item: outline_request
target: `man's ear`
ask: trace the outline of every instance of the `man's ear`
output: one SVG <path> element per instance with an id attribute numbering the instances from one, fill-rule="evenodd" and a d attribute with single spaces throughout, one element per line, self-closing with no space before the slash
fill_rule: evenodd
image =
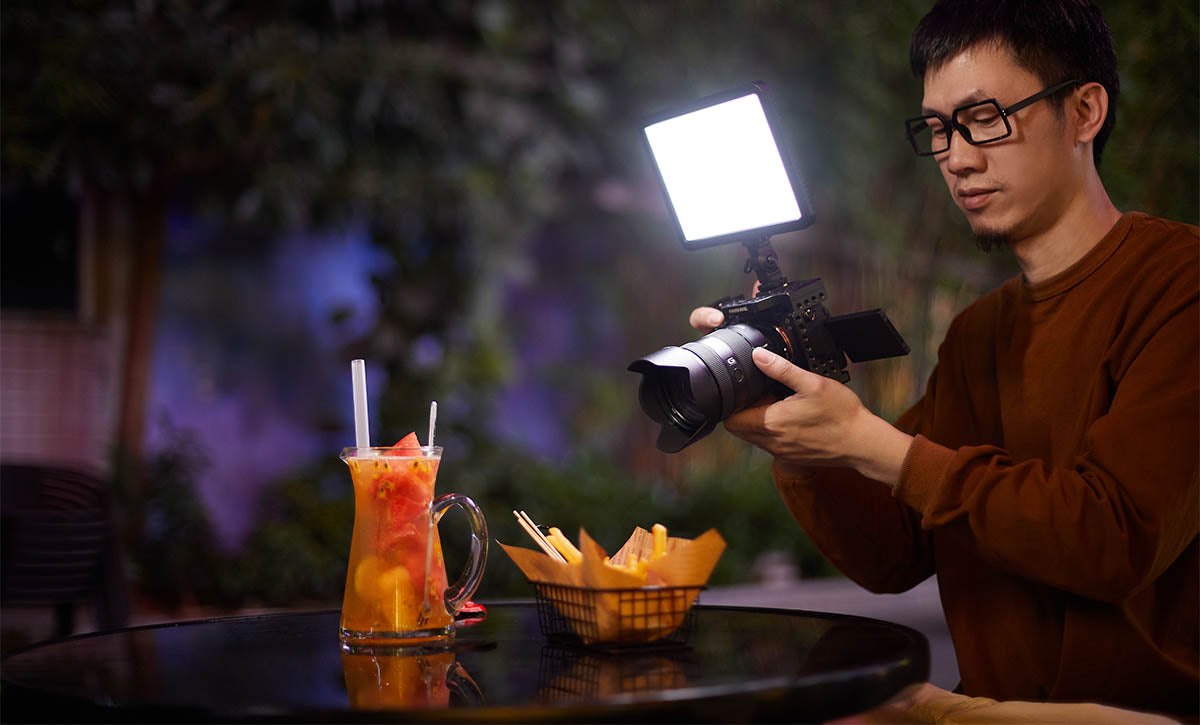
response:
<path id="1" fill-rule="evenodd" d="M 1076 142 L 1082 144 L 1092 142 L 1101 129 L 1107 115 L 1109 104 L 1109 98 L 1106 90 L 1100 83 L 1090 82 L 1081 86 L 1074 95 L 1073 106 L 1069 100 L 1068 111 L 1075 123 L 1075 136 Z"/>

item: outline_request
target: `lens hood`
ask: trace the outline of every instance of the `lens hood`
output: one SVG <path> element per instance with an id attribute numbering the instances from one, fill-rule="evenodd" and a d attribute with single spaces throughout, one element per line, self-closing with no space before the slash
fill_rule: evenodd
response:
<path id="1" fill-rule="evenodd" d="M 757 400 L 765 391 L 768 381 L 750 359 L 753 348 L 767 343 L 764 334 L 748 324 L 736 324 L 719 329 L 683 346 L 668 346 L 631 363 L 627 369 L 644 375 L 639 387 L 639 403 L 644 412 L 661 427 L 656 445 L 659 450 L 670 453 L 677 452 L 712 432 L 718 423 Z"/>

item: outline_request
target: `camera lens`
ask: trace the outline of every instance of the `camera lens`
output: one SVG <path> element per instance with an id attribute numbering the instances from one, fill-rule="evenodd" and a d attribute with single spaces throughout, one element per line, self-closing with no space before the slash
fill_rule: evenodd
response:
<path id="1" fill-rule="evenodd" d="M 643 375 L 639 390 L 639 401 L 644 413 L 662 425 L 656 446 L 664 452 L 676 452 L 709 434 L 719 422 L 756 401 L 766 392 L 771 381 L 762 374 L 753 363 L 751 355 L 753 348 L 766 345 L 787 354 L 775 329 L 764 331 L 747 324 L 736 324 L 715 331 L 682 346 L 666 347 L 632 363 L 628 368 Z"/>
<path id="2" fill-rule="evenodd" d="M 654 386 L 651 393 L 656 397 L 655 403 L 664 414 L 668 423 L 673 427 L 680 430 L 697 430 L 703 426 L 705 419 L 703 412 L 696 407 L 690 395 L 689 387 L 681 376 L 667 376 L 661 385 Z"/>

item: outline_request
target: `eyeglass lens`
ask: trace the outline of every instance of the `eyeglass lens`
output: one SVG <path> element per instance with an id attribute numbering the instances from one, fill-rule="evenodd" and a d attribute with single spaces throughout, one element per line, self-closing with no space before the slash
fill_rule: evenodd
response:
<path id="1" fill-rule="evenodd" d="M 955 132 L 961 133 L 969 143 L 980 144 L 1001 139 L 1010 134 L 1011 130 L 998 104 L 993 101 L 984 101 L 979 103 L 956 109 L 951 124 L 953 128 L 949 129 L 939 116 L 932 115 L 910 120 L 908 124 L 909 135 L 918 154 L 935 154 L 948 150 L 950 137 Z"/>

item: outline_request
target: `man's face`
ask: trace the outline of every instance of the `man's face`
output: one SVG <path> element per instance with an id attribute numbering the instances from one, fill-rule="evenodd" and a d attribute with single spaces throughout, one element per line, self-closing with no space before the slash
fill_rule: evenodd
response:
<path id="1" fill-rule="evenodd" d="M 974 233 L 981 238 L 1012 242 L 1040 233 L 1057 221 L 1078 186 L 1073 176 L 1078 165 L 1072 162 L 1074 145 L 1061 118 L 1055 112 L 1050 98 L 1021 109 L 1009 118 L 1013 135 L 988 145 L 972 146 L 954 132 L 949 150 L 934 156 L 956 204 L 964 213 Z M 1003 108 L 1042 90 L 1044 85 L 1039 78 L 1018 65 L 1007 48 L 984 44 L 967 49 L 937 69 L 926 72 L 924 84 L 923 113 L 936 113 L 947 119 L 956 107 L 994 97 Z"/>

